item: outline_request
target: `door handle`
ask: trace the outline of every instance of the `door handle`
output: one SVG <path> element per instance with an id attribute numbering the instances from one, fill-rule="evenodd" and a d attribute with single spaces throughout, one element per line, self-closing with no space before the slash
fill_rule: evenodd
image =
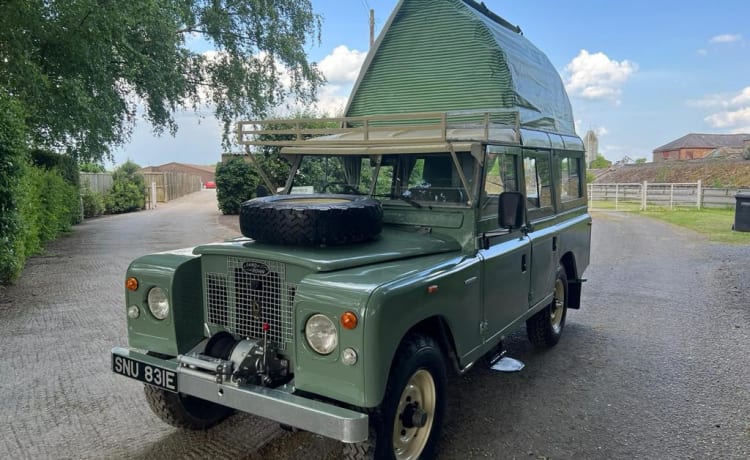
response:
<path id="1" fill-rule="evenodd" d="M 521 265 L 522 273 L 525 273 L 527 270 L 527 255 L 525 254 L 522 255 Z"/>

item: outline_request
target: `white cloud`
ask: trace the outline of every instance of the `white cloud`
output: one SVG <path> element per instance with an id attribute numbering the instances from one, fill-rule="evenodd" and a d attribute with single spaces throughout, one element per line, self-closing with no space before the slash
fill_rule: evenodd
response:
<path id="1" fill-rule="evenodd" d="M 738 128 L 742 126 L 750 125 L 750 106 L 732 110 L 724 111 L 709 115 L 704 120 L 713 127 L 718 128 L 729 129 Z"/>
<path id="2" fill-rule="evenodd" d="M 609 132 L 607 128 L 602 126 L 600 127 L 593 128 L 595 132 L 599 137 L 607 135 Z"/>
<path id="3" fill-rule="evenodd" d="M 712 127 L 733 132 L 750 132 L 750 85 L 737 92 L 729 94 L 719 94 L 709 95 L 701 99 L 687 101 L 687 105 L 700 108 L 717 109 L 724 109 L 708 115 L 703 119 Z"/>
<path id="4" fill-rule="evenodd" d="M 714 44 L 725 43 L 730 43 L 740 41 L 742 40 L 742 34 L 720 34 L 722 35 L 717 35 L 711 38 L 709 42 Z"/>
<path id="5" fill-rule="evenodd" d="M 319 70 L 323 73 L 329 83 L 341 85 L 344 84 L 351 84 L 356 80 L 367 53 L 362 51 L 351 49 L 344 45 L 340 45 L 334 49 L 332 53 L 323 58 L 318 65 Z"/>
<path id="6" fill-rule="evenodd" d="M 705 49 L 699 49 L 695 52 L 700 56 L 706 56 L 708 53 L 709 52 Z"/>
<path id="7" fill-rule="evenodd" d="M 568 92 L 573 95 L 592 100 L 599 99 L 610 100 L 618 104 L 624 83 L 639 69 L 637 64 L 627 60 L 618 61 L 610 59 L 606 54 L 599 52 L 591 54 L 584 48 L 565 68 L 565 85 Z"/>

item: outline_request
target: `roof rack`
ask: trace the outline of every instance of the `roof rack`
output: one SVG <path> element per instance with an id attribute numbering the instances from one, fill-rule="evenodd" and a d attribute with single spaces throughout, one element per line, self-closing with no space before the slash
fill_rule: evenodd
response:
<path id="1" fill-rule="evenodd" d="M 471 133 L 470 138 L 480 141 L 489 141 L 492 130 L 498 128 L 515 131 L 517 137 L 520 130 L 520 119 L 518 111 L 514 109 L 497 109 L 480 111 L 425 112 L 352 117 L 276 119 L 241 121 L 237 123 L 236 133 L 239 145 L 249 146 L 281 146 L 298 147 L 319 144 L 349 145 L 353 146 L 372 145 L 417 144 L 437 141 L 442 143 L 463 138 L 459 133 Z"/>

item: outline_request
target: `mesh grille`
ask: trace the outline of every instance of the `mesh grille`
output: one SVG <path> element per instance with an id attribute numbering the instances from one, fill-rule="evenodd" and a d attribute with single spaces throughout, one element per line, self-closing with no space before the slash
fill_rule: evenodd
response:
<path id="1" fill-rule="evenodd" d="M 209 323 L 226 327 L 232 333 L 243 337 L 258 338 L 263 337 L 263 323 L 269 324 L 269 340 L 276 343 L 280 350 L 285 350 L 293 339 L 293 321 L 292 308 L 296 287 L 286 282 L 285 266 L 277 262 L 229 257 L 227 261 L 227 273 L 206 273 L 205 282 L 206 302 Z"/>

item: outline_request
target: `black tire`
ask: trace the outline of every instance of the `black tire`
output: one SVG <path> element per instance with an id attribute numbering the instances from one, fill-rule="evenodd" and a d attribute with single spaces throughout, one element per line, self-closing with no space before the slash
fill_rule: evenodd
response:
<path id="1" fill-rule="evenodd" d="M 183 394 L 173 393 L 145 384 L 144 389 L 146 399 L 151 409 L 162 421 L 178 428 L 193 430 L 205 430 L 218 424 L 233 413 L 233 409 L 204 400 Z"/>
<path id="2" fill-rule="evenodd" d="M 404 458 L 432 459 L 436 458 L 445 409 L 445 392 L 447 377 L 444 359 L 437 343 L 429 337 L 418 335 L 411 335 L 403 341 L 396 354 L 396 358 L 391 370 L 384 398 L 381 405 L 370 414 L 370 438 L 364 442 L 344 445 L 344 458 L 348 460 L 359 460 L 366 459 L 389 460 Z M 427 423 L 422 427 L 409 426 L 403 421 L 404 414 L 414 411 L 421 401 L 424 405 Z M 400 424 L 399 446 L 396 445 L 396 423 Z M 414 388 L 427 390 L 415 392 Z"/>
<path id="3" fill-rule="evenodd" d="M 379 201 L 365 196 L 325 194 L 313 195 L 278 195 L 258 198 L 244 202 L 241 206 L 240 215 L 240 227 L 243 235 L 263 243 L 306 246 L 354 244 L 374 239 L 382 231 L 382 208 Z"/>
<path id="4" fill-rule="evenodd" d="M 526 321 L 527 334 L 530 341 L 535 347 L 542 348 L 547 348 L 552 347 L 558 343 L 562 334 L 564 327 L 567 313 L 568 299 L 568 285 L 566 273 L 562 266 L 558 266 L 556 277 L 554 290 L 555 294 L 553 300 L 550 304 L 530 318 Z"/>

